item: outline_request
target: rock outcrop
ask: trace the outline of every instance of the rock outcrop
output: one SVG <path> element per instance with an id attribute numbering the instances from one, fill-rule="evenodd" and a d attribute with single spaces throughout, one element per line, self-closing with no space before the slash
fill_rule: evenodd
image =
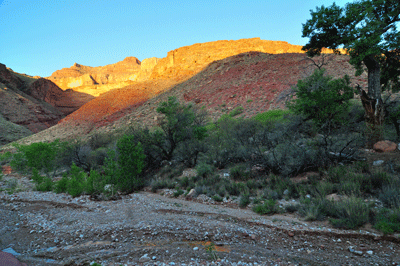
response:
<path id="1" fill-rule="evenodd" d="M 97 96 L 112 89 L 118 88 L 137 83 L 151 80 L 172 79 L 178 82 L 182 81 L 194 75 L 199 72 L 212 62 L 236 55 L 242 53 L 254 51 L 272 54 L 293 53 L 303 53 L 301 46 L 295 45 L 280 41 L 267 41 L 256 38 L 231 41 L 221 41 L 202 43 L 192 45 L 179 48 L 169 52 L 166 57 L 161 59 L 153 58 L 144 59 L 141 63 L 136 57 L 127 57 L 122 61 L 115 64 L 108 65 L 101 67 L 94 67 L 84 66 L 76 63 L 69 68 L 64 68 L 53 73 L 48 79 L 52 81 L 64 90 L 71 89 Z"/>
<path id="2" fill-rule="evenodd" d="M 75 63 L 72 67 L 59 70 L 54 72 L 51 76 L 47 78 L 64 90 L 73 89 L 76 91 L 84 92 L 98 97 L 100 94 L 115 88 L 120 88 L 136 82 L 147 80 L 151 74 L 153 68 L 158 61 L 158 58 L 151 58 L 143 60 L 143 64 L 135 57 L 128 57 L 117 63 L 99 67 L 93 67 L 85 66 Z"/>
<path id="3" fill-rule="evenodd" d="M 94 98 L 93 96 L 87 94 L 76 92 L 72 90 L 68 90 L 64 91 L 52 82 L 44 78 L 40 78 L 34 82 L 30 84 L 27 93 L 33 97 L 44 101 L 50 104 L 54 107 L 61 111 L 64 115 L 68 115 L 80 108 L 80 107 Z"/>
<path id="4" fill-rule="evenodd" d="M 182 47 L 169 52 L 168 51 L 167 57 L 161 59 L 154 69 L 151 77 L 152 79 L 167 78 L 172 78 L 181 80 L 187 76 L 191 76 L 199 72 L 211 62 L 219 60 L 243 53 L 254 51 L 272 54 L 293 53 L 304 53 L 299 45 L 292 45 L 286 42 L 262 40 L 259 38 L 252 38 L 250 39 L 233 40 L 229 41 L 225 40 L 211 42 L 194 44 L 194 45 Z"/>
<path id="5" fill-rule="evenodd" d="M 93 96 L 71 91 L 64 91 L 48 80 L 41 78 L 37 79 L 27 75 L 17 73 L 8 68 L 4 65 L 0 63 L 0 145 L 22 138 L 46 129 L 56 124 L 66 115 L 71 113 L 87 102 L 94 98 Z"/>

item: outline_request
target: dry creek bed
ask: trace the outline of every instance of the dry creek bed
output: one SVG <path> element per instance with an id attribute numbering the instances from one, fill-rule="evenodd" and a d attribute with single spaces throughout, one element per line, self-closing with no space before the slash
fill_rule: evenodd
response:
<path id="1" fill-rule="evenodd" d="M 19 187 L 24 191 L 12 193 L 0 192 L 0 250 L 8 249 L 20 253 L 15 257 L 29 265 L 89 265 L 92 261 L 104 265 L 400 265 L 400 235 L 384 236 L 367 226 L 358 231 L 333 229 L 327 222 L 306 222 L 296 215 L 285 215 L 261 216 L 248 209 L 241 209 L 233 204 L 217 204 L 203 197 L 191 200 L 187 200 L 148 192 L 143 192 L 127 195 L 116 201 L 91 201 L 88 196 L 73 198 L 68 195 L 33 191 L 32 185 L 25 177 L 8 175 L 0 183 L 0 189 L 13 179 L 17 179 Z"/>

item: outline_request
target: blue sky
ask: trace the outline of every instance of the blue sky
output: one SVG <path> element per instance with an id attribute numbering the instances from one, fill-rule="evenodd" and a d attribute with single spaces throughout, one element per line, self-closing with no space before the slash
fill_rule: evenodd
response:
<path id="1" fill-rule="evenodd" d="M 134 56 L 141 60 L 151 57 L 165 57 L 167 52 L 180 47 L 204 42 L 259 37 L 264 40 L 279 40 L 303 46 L 309 40 L 301 37 L 302 24 L 311 17 L 309 10 L 321 5 L 330 6 L 334 0 L 303 0 L 253 0 L 244 1 L 234 0 L 194 1 L 114 0 L 0 0 L 0 62 L 17 72 L 46 77 L 59 69 L 72 66 L 74 62 L 90 66 L 98 66 L 115 63 L 129 56 Z M 344 6 L 347 0 L 335 0 L 337 5 Z"/>

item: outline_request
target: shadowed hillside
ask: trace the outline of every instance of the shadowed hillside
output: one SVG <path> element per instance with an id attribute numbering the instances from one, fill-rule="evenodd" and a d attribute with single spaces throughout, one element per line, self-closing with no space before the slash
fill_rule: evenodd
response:
<path id="1" fill-rule="evenodd" d="M 30 138 L 26 141 L 52 140 L 56 138 L 72 138 L 84 135 L 94 131 L 108 132 L 128 127 L 137 123 L 141 125 L 156 125 L 158 116 L 156 108 L 160 102 L 165 101 L 170 96 L 176 96 L 180 101 L 187 102 L 191 101 L 206 108 L 213 119 L 217 119 L 222 115 L 230 112 L 239 106 L 243 107 L 242 116 L 251 117 L 258 113 L 277 108 L 283 108 L 287 99 L 291 94 L 291 86 L 295 85 L 297 81 L 309 75 L 317 67 L 303 54 L 269 54 L 258 52 L 248 52 L 213 62 L 206 67 L 203 71 L 181 83 L 171 80 L 158 80 L 154 82 L 143 82 L 120 89 L 116 89 L 104 94 L 83 106 L 77 111 L 63 119 L 60 124 Z M 324 57 L 327 74 L 340 78 L 346 74 L 352 78 L 353 83 L 358 83 L 362 86 L 366 86 L 366 74 L 354 78 L 354 69 L 348 62 L 348 56 L 331 54 Z M 315 58 L 316 63 L 322 62 L 322 58 Z"/>
<path id="2" fill-rule="evenodd" d="M 0 134 L 0 145 L 16 140 L 48 128 L 56 124 L 65 116 L 73 112 L 85 103 L 95 97 L 88 95 L 72 91 L 63 91 L 50 81 L 45 79 L 33 77 L 23 74 L 16 73 L 9 69 L 4 65 L 0 64 Z"/>

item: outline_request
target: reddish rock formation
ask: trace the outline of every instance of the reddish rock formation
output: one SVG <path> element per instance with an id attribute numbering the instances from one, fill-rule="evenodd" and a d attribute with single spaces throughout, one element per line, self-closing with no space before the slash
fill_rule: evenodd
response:
<path id="1" fill-rule="evenodd" d="M 1 145 L 33 133 L 36 133 L 57 124 L 64 116 L 71 113 L 87 102 L 95 97 L 72 91 L 63 91 L 50 81 L 41 78 L 37 79 L 27 75 L 16 73 L 0 64 L 0 145 Z"/>
<path id="2" fill-rule="evenodd" d="M 77 92 L 70 90 L 64 91 L 52 82 L 44 78 L 40 78 L 31 84 L 27 93 L 33 97 L 44 101 L 50 104 L 60 110 L 65 116 L 77 110 L 84 104 L 95 98 L 93 96 Z"/>

